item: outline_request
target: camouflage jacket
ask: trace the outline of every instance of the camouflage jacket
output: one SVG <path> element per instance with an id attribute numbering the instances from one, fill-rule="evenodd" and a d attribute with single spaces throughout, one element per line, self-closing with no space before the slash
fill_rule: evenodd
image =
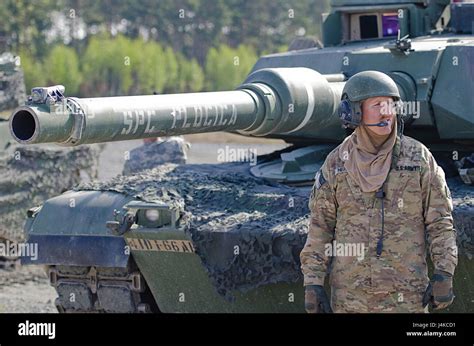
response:
<path id="1" fill-rule="evenodd" d="M 317 175 L 309 203 L 311 213 L 308 237 L 305 245 L 300 255 L 304 277 L 304 285 L 322 285 L 329 270 L 331 288 L 359 288 L 371 293 L 379 291 L 395 292 L 399 290 L 423 292 L 428 284 L 426 257 L 427 248 L 436 268 L 453 274 L 457 263 L 456 233 L 453 227 L 451 195 L 445 180 L 444 172 L 437 164 L 429 150 L 421 143 L 409 137 L 403 136 L 398 138 L 392 153 L 392 165 L 384 185 L 384 227 L 383 248 L 380 258 L 376 254 L 377 243 L 380 237 L 382 220 L 381 201 L 375 194 L 362 192 L 358 185 L 350 178 L 339 155 L 339 146 L 330 153 Z M 333 240 L 344 246 L 363 245 L 363 256 L 333 256 L 326 251 Z M 331 270 L 327 269 L 332 257 Z"/>

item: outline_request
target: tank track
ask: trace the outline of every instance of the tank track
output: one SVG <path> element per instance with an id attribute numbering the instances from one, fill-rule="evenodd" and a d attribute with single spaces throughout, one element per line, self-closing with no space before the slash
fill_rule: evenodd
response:
<path id="1" fill-rule="evenodd" d="M 55 288 L 58 296 L 55 302 L 56 307 L 60 313 L 153 313 L 160 312 L 153 298 L 150 290 L 142 275 L 132 258 L 126 268 L 120 268 L 65 266 L 49 266 L 47 270 L 51 285 Z"/>

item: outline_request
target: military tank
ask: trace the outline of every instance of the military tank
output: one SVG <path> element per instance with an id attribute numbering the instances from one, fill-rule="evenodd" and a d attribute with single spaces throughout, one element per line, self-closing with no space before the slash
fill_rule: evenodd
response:
<path id="1" fill-rule="evenodd" d="M 26 96 L 23 71 L 21 69 L 19 57 L 15 56 L 8 51 L 0 55 L 0 221 L 0 243 L 3 249 L 9 249 L 24 241 L 27 235 L 23 232 L 26 214 L 32 203 L 38 204 L 70 188 L 86 178 L 90 180 L 96 177 L 96 167 L 99 154 L 98 146 L 83 146 L 75 148 L 60 148 L 50 145 L 45 145 L 34 147 L 19 145 L 11 137 L 8 125 L 8 118 L 13 110 L 26 101 Z M 10 251 L 6 255 L 3 251 L 0 255 L 0 268 L 11 269 L 19 266 L 18 255 Z"/>
<path id="2" fill-rule="evenodd" d="M 347 134 L 341 126 L 337 112 L 342 89 L 348 77 L 365 70 L 378 70 L 386 73 L 394 79 L 406 104 L 415 108 L 404 113 L 405 134 L 426 143 L 450 176 L 448 180 L 454 200 L 454 216 L 460 254 L 455 279 L 455 301 L 447 312 L 474 312 L 473 253 L 474 200 L 472 187 L 462 183 L 455 163 L 474 152 L 474 107 L 472 95 L 474 76 L 474 41 L 471 24 L 474 18 L 474 4 L 444 1 L 401 1 L 333 0 L 323 23 L 323 46 L 260 57 L 245 81 L 234 91 L 165 95 L 78 99 L 66 96 L 56 87 L 34 89 L 27 105 L 17 108 L 10 119 L 10 129 L 14 139 L 23 144 L 53 142 L 72 145 L 184 134 L 229 131 L 243 135 L 282 139 L 291 145 L 283 150 L 259 157 L 256 165 L 252 165 L 252 151 L 239 162 L 216 164 L 168 164 L 103 181 L 82 184 L 29 210 L 25 228 L 31 242 L 40 245 L 37 261 L 24 257 L 24 263 L 48 264 L 50 280 L 58 292 L 57 307 L 62 312 L 304 312 L 304 294 L 299 258 L 308 230 L 308 200 L 314 176 L 328 153 L 340 143 Z"/>

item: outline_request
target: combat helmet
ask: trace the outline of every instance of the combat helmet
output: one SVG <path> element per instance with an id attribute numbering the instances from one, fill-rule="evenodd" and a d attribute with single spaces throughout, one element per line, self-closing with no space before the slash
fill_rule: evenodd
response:
<path id="1" fill-rule="evenodd" d="M 362 116 L 362 109 L 361 104 L 363 100 L 374 97 L 387 96 L 391 97 L 396 101 L 400 100 L 400 94 L 396 83 L 387 74 L 377 71 L 363 71 L 352 76 L 346 83 L 343 89 L 341 100 L 339 107 L 339 116 L 344 127 L 353 129 L 360 125 Z"/>

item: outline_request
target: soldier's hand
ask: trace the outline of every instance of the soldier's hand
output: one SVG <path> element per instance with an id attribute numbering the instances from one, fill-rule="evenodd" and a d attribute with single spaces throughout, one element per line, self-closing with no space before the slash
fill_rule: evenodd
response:
<path id="1" fill-rule="evenodd" d="M 435 270 L 427 289 L 424 295 L 423 300 L 423 304 L 424 308 L 430 302 L 432 306 L 435 310 L 447 308 L 454 300 L 453 287 L 452 274 L 439 270 Z"/>
<path id="2" fill-rule="evenodd" d="M 310 285 L 305 287 L 305 309 L 307 313 L 332 313 L 332 310 L 330 306 L 329 300 L 324 289 L 321 285 Z"/>

